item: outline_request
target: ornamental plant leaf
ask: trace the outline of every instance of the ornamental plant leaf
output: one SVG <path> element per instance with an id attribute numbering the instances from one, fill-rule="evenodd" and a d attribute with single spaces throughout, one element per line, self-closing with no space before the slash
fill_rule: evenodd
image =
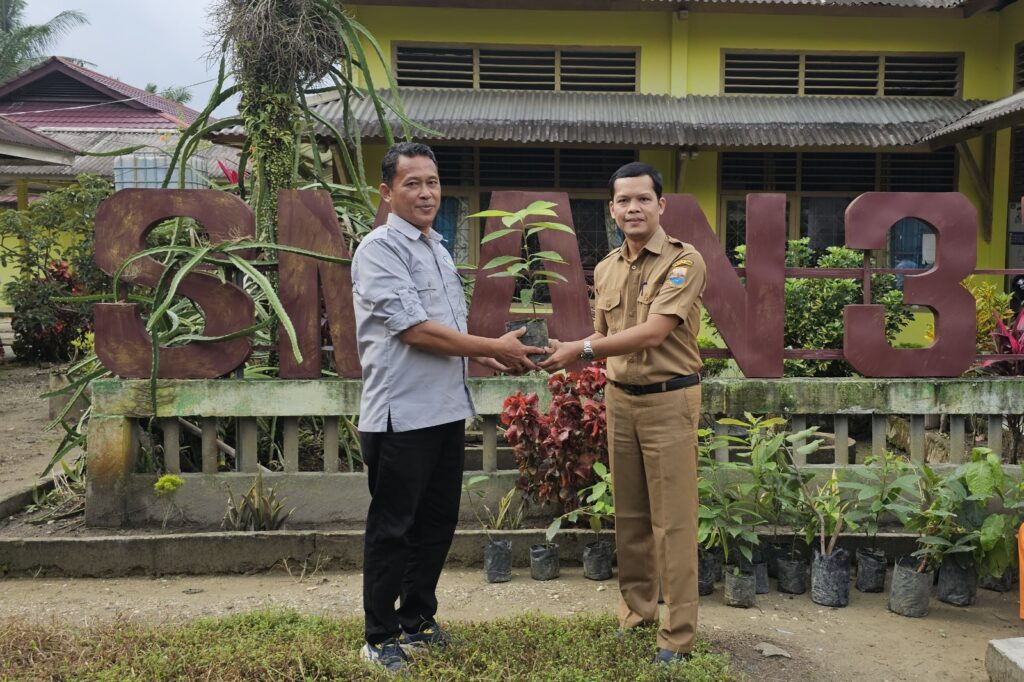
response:
<path id="1" fill-rule="evenodd" d="M 509 234 L 517 232 L 516 228 L 506 228 L 504 229 L 497 230 L 487 235 L 481 239 L 480 243 L 484 244 Z"/>
<path id="2" fill-rule="evenodd" d="M 522 211 L 526 215 L 547 215 L 542 211 L 546 211 L 557 206 L 557 204 L 553 202 L 542 200 L 538 200 L 533 202 Z"/>
<path id="3" fill-rule="evenodd" d="M 544 230 L 552 230 L 571 234 L 575 234 L 574 230 L 568 226 L 561 223 L 549 222 L 543 221 L 541 222 L 537 222 L 527 223 L 530 228 L 527 232 L 528 236 L 532 235 Z"/>
<path id="4" fill-rule="evenodd" d="M 564 263 L 566 262 L 562 256 L 558 252 L 547 250 L 549 251 L 541 251 L 534 254 L 531 259 L 545 260 L 556 263 Z"/>
<path id="5" fill-rule="evenodd" d="M 1006 531 L 1007 525 L 1007 519 L 1005 515 L 1001 514 L 992 514 L 987 517 L 983 523 L 981 528 L 979 537 L 981 546 L 984 550 L 991 550 L 1003 537 Z"/>
<path id="6" fill-rule="evenodd" d="M 516 256 L 507 255 L 496 257 L 483 266 L 484 270 L 499 267 L 513 263 L 518 263 L 522 260 Z M 491 276 L 496 276 L 499 274 L 497 273 Z"/>

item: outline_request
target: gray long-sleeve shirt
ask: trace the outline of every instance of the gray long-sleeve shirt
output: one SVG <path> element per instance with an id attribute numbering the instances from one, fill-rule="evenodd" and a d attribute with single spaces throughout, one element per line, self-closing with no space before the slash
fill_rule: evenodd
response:
<path id="1" fill-rule="evenodd" d="M 461 281 L 452 258 L 441 244 L 441 235 L 432 228 L 426 236 L 417 228 L 394 214 L 389 214 L 387 223 L 375 229 L 360 243 L 352 261 L 353 296 L 358 350 L 362 367 L 363 383 L 359 429 L 368 432 L 386 432 L 389 415 L 393 431 L 400 432 L 429 427 L 472 417 L 475 413 L 467 384 L 467 362 L 465 358 L 437 354 L 415 349 L 398 338 L 401 332 L 424 321 L 433 320 L 463 333 L 467 332 L 465 301 Z"/>

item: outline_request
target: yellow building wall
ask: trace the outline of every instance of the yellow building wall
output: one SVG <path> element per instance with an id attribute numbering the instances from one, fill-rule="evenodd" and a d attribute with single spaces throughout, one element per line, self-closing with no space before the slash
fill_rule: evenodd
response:
<path id="1" fill-rule="evenodd" d="M 350 6 L 357 19 L 373 33 L 389 61 L 395 42 L 439 42 L 453 44 L 507 44 L 567 46 L 616 46 L 640 48 L 640 92 L 660 94 L 720 94 L 723 49 L 894 52 L 958 52 L 964 54 L 963 98 L 994 100 L 1009 94 L 1014 44 L 1024 39 L 1024 3 L 1016 3 L 999 13 L 984 12 L 966 20 L 953 17 L 834 17 L 760 13 L 752 14 L 692 11 L 682 20 L 674 12 L 642 11 L 628 12 L 534 11 L 375 7 Z M 958 171 L 958 189 L 979 209 L 978 268 L 1005 267 L 1007 190 L 1009 177 L 1009 134 L 1003 130 L 997 138 L 993 183 L 992 239 L 984 241 L 980 227 L 982 201 L 963 160 Z M 667 188 L 695 195 L 713 227 L 717 229 L 718 153 L 704 151 L 686 161 L 683 181 L 676 177 L 675 152 L 643 150 L 639 156 L 664 172 Z M 970 146 L 979 164 L 984 164 L 981 140 L 973 140 Z M 385 78 L 381 65 L 374 64 L 375 79 L 382 84 Z M 375 170 L 367 158 L 371 178 Z"/>
<path id="2" fill-rule="evenodd" d="M 720 88 L 723 49 L 897 52 L 964 52 L 964 97 L 992 99 L 1001 96 L 993 69 L 998 50 L 999 15 L 986 12 L 969 19 L 914 17 L 905 18 L 796 16 L 792 15 L 703 13 L 689 13 L 689 48 L 686 90 L 687 94 L 719 94 Z"/>
<path id="3" fill-rule="evenodd" d="M 651 11 L 629 12 L 535 11 L 377 7 L 358 6 L 350 8 L 358 21 L 368 28 L 390 61 L 394 42 L 436 42 L 469 45 L 515 44 L 520 45 L 633 47 L 640 48 L 640 88 L 644 93 L 665 93 L 669 91 L 670 41 L 672 30 L 663 13 Z M 386 76 L 378 60 L 372 60 L 372 74 L 378 84 L 386 83 Z"/>
<path id="4" fill-rule="evenodd" d="M 3 293 L 4 287 L 5 284 L 13 280 L 17 272 L 14 268 L 9 266 L 7 267 L 0 266 L 0 313 L 14 310 L 6 300 Z"/>
<path id="5" fill-rule="evenodd" d="M 1010 148 L 1011 132 L 1008 128 L 997 132 L 996 157 L 993 187 L 993 241 L 986 256 L 990 265 L 985 267 L 1000 268 L 1006 267 L 1008 204 L 1012 201 L 1020 201 L 1020 197 L 1009 197 L 1010 167 Z M 994 71 L 994 77 L 1000 87 L 999 97 L 1004 97 L 1013 93 L 1013 71 L 1015 47 L 1024 40 L 1024 4 L 1018 2 L 1000 11 L 998 51 Z M 1002 287 L 1002 278 L 992 278 L 994 283 Z M 983 261 L 979 252 L 979 262 Z M 979 247 L 983 243 L 979 238 Z"/>

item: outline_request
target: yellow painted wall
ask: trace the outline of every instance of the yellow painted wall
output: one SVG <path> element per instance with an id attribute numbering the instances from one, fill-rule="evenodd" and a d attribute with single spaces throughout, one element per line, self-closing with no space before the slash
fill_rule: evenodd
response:
<path id="1" fill-rule="evenodd" d="M 476 45 L 511 44 L 523 45 L 640 47 L 641 91 L 649 93 L 666 93 L 669 89 L 670 38 L 672 30 L 663 13 L 650 11 L 632 12 L 532 11 L 379 7 L 356 6 L 352 8 L 358 21 L 370 30 L 390 60 L 393 42 L 435 42 Z M 380 65 L 374 60 L 374 79 L 380 83 L 386 82 Z"/>
<path id="2" fill-rule="evenodd" d="M 1014 44 L 1024 39 L 1024 3 L 1016 3 L 999 13 L 984 12 L 966 20 L 953 17 L 836 17 L 762 13 L 754 14 L 691 11 L 684 20 L 671 11 L 614 12 L 538 11 L 367 7 L 351 6 L 358 20 L 372 31 L 389 60 L 394 42 L 440 42 L 454 44 L 495 44 L 640 47 L 640 92 L 678 95 L 720 93 L 723 49 L 756 49 L 897 52 L 960 52 L 964 54 L 964 98 L 995 99 L 1009 95 Z M 640 157 L 662 170 L 668 188 L 695 195 L 713 227 L 717 227 L 717 193 L 718 153 L 704 151 L 686 163 L 685 179 L 678 183 L 674 152 L 642 151 Z M 1005 266 L 1007 189 L 1009 174 L 1009 135 L 1004 131 L 998 135 L 993 195 L 992 241 L 978 240 L 978 267 L 997 268 Z M 961 163 L 958 189 L 980 210 L 980 198 L 966 167 Z M 976 159 L 983 164 L 980 139 L 971 143 Z M 383 83 L 383 73 L 377 64 L 374 78 Z"/>
<path id="3" fill-rule="evenodd" d="M 791 15 L 706 13 L 690 12 L 689 49 L 686 92 L 690 94 L 716 94 L 720 93 L 721 49 L 756 49 L 895 52 L 906 51 L 960 52 L 964 54 L 964 97 L 992 99 L 1001 95 L 992 67 L 998 53 L 999 15 L 984 13 L 969 19 L 912 17 L 907 18 L 795 16 Z"/>
<path id="4" fill-rule="evenodd" d="M 373 7 L 349 5 L 358 20 L 372 32 L 389 60 L 394 42 L 438 42 L 454 44 L 492 44 L 641 47 L 640 91 L 647 93 L 683 95 L 720 93 L 721 49 L 765 49 L 851 51 L 910 51 L 963 52 L 965 56 L 964 97 L 989 99 L 1004 95 L 995 66 L 1001 49 L 1000 32 L 1011 32 L 997 13 L 983 13 L 969 19 L 918 17 L 901 18 L 800 16 L 784 14 L 733 14 L 691 11 L 687 19 L 677 19 L 674 12 L 639 11 L 633 12 L 534 11 Z M 373 64 L 375 79 L 382 84 L 385 77 L 379 64 Z"/>
<path id="5" fill-rule="evenodd" d="M 4 297 L 3 292 L 4 285 L 13 280 L 16 274 L 16 270 L 10 266 L 6 267 L 0 266 L 0 312 L 8 312 L 12 311 L 12 307 L 7 302 Z"/>

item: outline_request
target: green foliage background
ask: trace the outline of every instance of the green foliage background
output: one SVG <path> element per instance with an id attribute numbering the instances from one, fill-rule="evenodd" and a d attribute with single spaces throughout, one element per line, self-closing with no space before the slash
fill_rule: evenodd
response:
<path id="1" fill-rule="evenodd" d="M 787 278 L 785 284 L 785 347 L 804 349 L 837 349 L 843 347 L 843 308 L 847 305 L 863 303 L 861 282 L 851 279 L 807 279 Z M 863 268 L 863 256 L 861 252 L 843 247 L 829 247 L 819 255 L 810 248 L 808 237 L 787 242 L 785 267 L 852 268 Z M 890 343 L 911 319 L 910 310 L 903 305 L 902 292 L 896 288 L 895 275 L 873 275 L 871 282 L 873 303 L 885 306 L 885 332 Z M 822 376 L 829 377 L 851 376 L 856 374 L 845 361 L 833 361 L 785 360 L 785 376 L 798 377 Z M 740 266 L 745 263 L 745 245 L 737 248 Z"/>
<path id="2" fill-rule="evenodd" d="M 72 357 L 74 343 L 82 339 L 92 326 L 91 304 L 87 303 L 54 302 L 61 297 L 98 293 L 109 288 L 110 279 L 93 263 L 95 218 L 99 204 L 113 192 L 112 184 L 102 178 L 82 174 L 68 187 L 44 194 L 26 209 L 0 212 L 0 265 L 14 268 L 18 275 L 3 286 L 4 297 L 14 308 L 13 328 L 15 333 L 14 350 L 20 359 L 35 361 L 66 361 Z"/>

